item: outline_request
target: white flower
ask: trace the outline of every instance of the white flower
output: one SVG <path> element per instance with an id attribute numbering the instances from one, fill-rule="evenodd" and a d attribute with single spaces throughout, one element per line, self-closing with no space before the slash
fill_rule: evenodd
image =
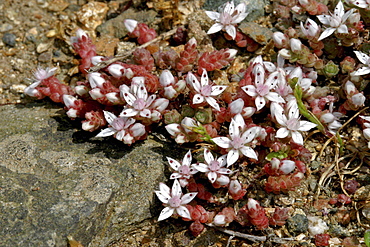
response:
<path id="1" fill-rule="evenodd" d="M 210 34 L 218 32 L 222 30 L 224 30 L 233 38 L 231 39 L 235 39 L 236 35 L 236 31 L 235 24 L 239 23 L 243 20 L 244 20 L 248 13 L 246 13 L 246 6 L 244 3 L 238 4 L 235 8 L 234 6 L 234 2 L 232 1 L 226 3 L 224 8 L 220 13 L 211 11 L 205 11 L 209 18 L 216 21 L 216 23 L 208 30 L 207 34 Z"/>
<path id="2" fill-rule="evenodd" d="M 207 164 L 202 163 L 194 164 L 194 168 L 201 172 L 207 173 L 206 174 L 211 183 L 213 183 L 220 180 L 223 183 L 229 184 L 229 178 L 223 174 L 232 174 L 232 171 L 229 169 L 223 167 L 227 164 L 226 159 L 226 155 L 224 155 L 220 157 L 216 160 L 208 149 L 204 149 L 204 157 L 205 161 Z"/>
<path id="3" fill-rule="evenodd" d="M 255 98 L 255 104 L 257 108 L 257 111 L 261 110 L 266 104 L 266 100 L 274 102 L 282 103 L 286 102 L 284 100 L 278 93 L 269 91 L 276 87 L 278 80 L 276 80 L 278 77 L 278 72 L 273 72 L 272 75 L 274 76 L 269 76 L 265 82 L 265 71 L 262 64 L 256 64 L 253 70 L 255 77 L 254 85 L 249 85 L 242 87 L 243 91 L 250 96 Z"/>
<path id="4" fill-rule="evenodd" d="M 132 144 L 135 137 L 136 138 L 142 136 L 145 134 L 145 126 L 140 123 L 135 123 L 135 119 L 122 117 L 117 117 L 112 113 L 107 111 L 103 111 L 104 113 L 105 118 L 107 121 L 110 127 L 107 128 L 102 130 L 96 137 L 105 137 L 109 136 L 114 135 L 117 140 L 122 141 L 126 144 Z"/>
<path id="5" fill-rule="evenodd" d="M 259 135 L 261 127 L 252 127 L 248 129 L 243 132 L 242 131 L 245 127 L 245 123 L 243 117 L 238 113 L 231 121 L 229 128 L 229 137 L 217 137 L 212 139 L 217 145 L 228 150 L 227 159 L 227 167 L 233 164 L 237 161 L 239 157 L 239 153 L 242 153 L 243 155 L 253 159 L 258 159 L 256 152 L 250 147 L 245 145 L 251 142 L 255 137 Z"/>
<path id="6" fill-rule="evenodd" d="M 356 6 L 360 8 L 368 8 L 368 7 L 370 3 L 368 0 L 348 0 L 347 2 Z"/>
<path id="7" fill-rule="evenodd" d="M 308 38 L 311 39 L 315 37 L 320 31 L 319 27 L 316 22 L 309 18 L 308 17 L 304 25 L 302 22 L 300 24 L 302 33 Z"/>
<path id="8" fill-rule="evenodd" d="M 318 15 L 317 17 L 321 23 L 322 23 L 326 26 L 328 26 L 320 36 L 318 40 L 320 41 L 321 40 L 329 36 L 335 32 L 336 31 L 339 33 L 348 33 L 348 29 L 345 23 L 348 18 L 353 12 L 354 9 L 351 9 L 345 13 L 343 4 L 340 0 L 334 10 L 334 14 L 330 13 L 330 15 Z"/>
<path id="9" fill-rule="evenodd" d="M 163 184 L 165 183 L 160 183 L 159 188 L 161 190 L 155 192 L 159 200 L 164 203 L 165 207 L 161 212 L 158 221 L 160 221 L 168 218 L 175 212 L 182 217 L 185 218 L 192 219 L 189 210 L 184 206 L 194 199 L 197 194 L 196 192 L 188 193 L 182 196 L 182 191 L 179 181 L 175 179 L 171 190 L 167 185 Z"/>
<path id="10" fill-rule="evenodd" d="M 192 156 L 190 150 L 185 154 L 185 155 L 181 164 L 180 162 L 169 157 L 167 157 L 168 162 L 172 169 L 176 171 L 171 174 L 170 179 L 180 179 L 180 184 L 183 188 L 184 187 L 188 184 L 187 180 L 191 178 L 192 175 L 198 172 L 198 170 L 194 169 L 194 165 L 191 164 L 192 158 Z"/>
<path id="11" fill-rule="evenodd" d="M 364 64 L 365 66 L 360 68 L 356 71 L 352 73 L 352 74 L 356 76 L 369 74 L 370 72 L 370 57 L 366 54 L 359 51 L 354 51 L 357 57 L 360 61 L 360 62 Z"/>
<path id="12" fill-rule="evenodd" d="M 298 144 L 303 145 L 303 139 L 302 135 L 299 131 L 307 131 L 317 126 L 312 122 L 300 120 L 299 111 L 297 103 L 295 99 L 290 101 L 289 101 L 286 107 L 286 111 L 288 112 L 287 117 L 284 111 L 283 107 L 276 103 L 271 103 L 271 112 L 274 116 L 276 120 L 282 127 L 280 127 L 276 134 L 276 138 L 285 138 L 291 136 L 294 142 Z"/>
<path id="13" fill-rule="evenodd" d="M 208 77 L 207 72 L 204 68 L 203 71 L 200 83 L 198 80 L 191 72 L 189 72 L 186 79 L 189 85 L 190 83 L 194 89 L 194 90 L 198 93 L 194 95 L 193 100 L 193 104 L 200 104 L 204 102 L 205 101 L 212 107 L 218 111 L 220 111 L 220 108 L 217 102 L 213 97 L 220 95 L 227 87 L 228 86 L 219 86 L 221 85 L 213 86 L 209 85 L 209 81 Z"/>

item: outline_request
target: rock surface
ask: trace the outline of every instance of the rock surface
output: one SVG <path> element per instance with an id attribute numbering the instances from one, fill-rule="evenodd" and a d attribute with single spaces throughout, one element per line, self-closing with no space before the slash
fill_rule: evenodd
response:
<path id="1" fill-rule="evenodd" d="M 147 140 L 132 147 L 128 147 L 118 142 L 94 138 L 93 134 L 80 131 L 77 120 L 75 125 L 65 117 L 64 111 L 46 103 L 37 103 L 25 105 L 9 105 L 0 107 L 1 120 L 0 141 L 0 202 L 1 246 L 67 246 L 66 236 L 71 235 L 85 246 L 104 246 L 136 227 L 136 224 L 152 217 L 152 209 L 156 216 L 161 208 L 153 209 L 155 201 L 153 190 L 157 187 L 159 181 L 164 181 L 164 152 L 168 152 L 161 143 L 153 140 Z"/>

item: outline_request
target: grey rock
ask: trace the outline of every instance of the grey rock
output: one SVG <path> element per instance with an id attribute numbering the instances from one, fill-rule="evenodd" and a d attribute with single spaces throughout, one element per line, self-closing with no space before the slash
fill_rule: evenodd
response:
<path id="1" fill-rule="evenodd" d="M 14 34 L 10 33 L 4 33 L 3 38 L 2 36 L 2 41 L 6 44 L 12 47 L 14 47 L 16 43 L 16 36 Z"/>
<path id="2" fill-rule="evenodd" d="M 265 27 L 263 27 L 253 22 L 244 22 L 239 25 L 239 30 L 240 28 L 241 32 L 247 35 L 252 38 L 256 42 L 264 45 L 268 43 L 268 41 L 272 39 L 273 33 L 271 30 Z"/>
<path id="3" fill-rule="evenodd" d="M 121 38 L 127 35 L 127 30 L 124 24 L 124 20 L 127 19 L 133 19 L 139 22 L 140 23 L 144 23 L 149 24 L 153 22 L 157 14 L 154 10 L 136 12 L 132 9 L 128 9 L 128 10 L 124 12 L 116 17 L 107 21 L 101 25 L 97 27 L 97 31 L 101 33 L 102 34 L 107 35 L 118 38 Z"/>
<path id="4" fill-rule="evenodd" d="M 70 121 L 60 109 L 52 105 L 39 103 L 24 105 L 9 105 L 0 107 L 0 123 L 2 127 L 0 131 L 0 226 L 1 246 L 67 246 L 66 236 L 71 235 L 85 246 L 105 246 L 135 228 L 140 223 L 153 217 L 157 218 L 161 208 L 154 208 L 157 202 L 153 192 L 158 186 L 158 182 L 165 180 L 163 172 L 165 166 L 164 157 L 170 153 L 171 147 L 165 147 L 160 142 L 150 139 L 129 147 L 112 139 L 108 141 L 97 138 L 92 134 L 80 130 L 80 123 Z"/>
<path id="5" fill-rule="evenodd" d="M 306 215 L 301 214 L 297 214 L 287 220 L 287 227 L 290 233 L 294 236 L 298 235 L 301 233 L 306 233 L 308 229 L 308 220 Z"/>
<path id="6" fill-rule="evenodd" d="M 264 9 L 266 5 L 270 4 L 269 1 L 265 0 L 236 0 L 235 2 L 234 0 L 235 6 L 240 3 L 244 2 L 246 4 L 246 8 L 248 13 L 248 16 L 244 20 L 250 22 L 256 20 L 261 17 L 265 15 L 265 9 Z M 206 0 L 205 5 L 204 3 L 203 7 L 205 10 L 214 11 L 218 11 L 218 8 L 227 2 L 224 0 Z"/>

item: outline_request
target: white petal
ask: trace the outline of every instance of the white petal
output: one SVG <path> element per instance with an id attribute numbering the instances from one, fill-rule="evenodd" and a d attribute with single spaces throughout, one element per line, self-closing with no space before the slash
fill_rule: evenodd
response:
<path id="1" fill-rule="evenodd" d="M 248 13 L 240 13 L 240 14 L 232 18 L 232 19 L 231 23 L 234 24 L 240 23 L 242 21 L 248 16 Z"/>
<path id="2" fill-rule="evenodd" d="M 258 112 L 260 110 L 265 106 L 266 102 L 266 101 L 263 97 L 257 96 L 255 100 L 255 104 Z"/>
<path id="3" fill-rule="evenodd" d="M 179 173 L 175 172 L 171 174 L 170 179 L 178 179 L 182 177 L 183 177 L 183 175 Z"/>
<path id="4" fill-rule="evenodd" d="M 173 170 L 178 171 L 178 169 L 181 165 L 178 161 L 172 158 L 168 157 L 166 157 L 169 164 Z"/>
<path id="5" fill-rule="evenodd" d="M 298 144 L 303 145 L 303 138 L 301 134 L 302 133 L 300 133 L 297 131 L 292 131 L 292 133 L 291 133 L 293 141 Z"/>
<path id="6" fill-rule="evenodd" d="M 231 25 L 227 25 L 225 28 L 225 29 L 228 35 L 229 34 L 231 36 L 233 40 L 235 39 L 236 35 L 236 30 L 235 26 Z"/>
<path id="7" fill-rule="evenodd" d="M 183 205 L 187 204 L 194 199 L 197 194 L 197 192 L 190 192 L 192 193 L 188 193 L 182 196 L 181 200 L 181 204 Z"/>
<path id="8" fill-rule="evenodd" d="M 229 138 L 225 137 L 215 137 L 217 138 L 213 138 L 212 141 L 222 148 L 230 148 L 231 146 L 230 142 L 231 142 Z"/>
<path id="9" fill-rule="evenodd" d="M 136 99 L 136 97 L 129 92 L 129 88 L 125 85 L 121 85 L 120 88 L 120 93 L 123 98 L 124 98 L 128 105 L 129 104 L 131 106 L 133 105 Z"/>
<path id="10" fill-rule="evenodd" d="M 103 111 L 105 119 L 106 119 L 109 124 L 113 124 L 112 123 L 114 120 L 115 119 L 117 118 L 114 114 L 108 111 Z"/>
<path id="11" fill-rule="evenodd" d="M 145 97 L 146 100 L 146 104 L 145 102 L 146 107 L 149 107 L 153 102 L 156 98 L 156 95 L 154 94 L 152 95 L 151 95 L 146 99 Z"/>
<path id="12" fill-rule="evenodd" d="M 105 137 L 110 136 L 116 133 L 117 132 L 114 128 L 110 127 L 102 130 L 101 131 L 98 135 L 95 136 L 98 137 Z"/>
<path id="13" fill-rule="evenodd" d="M 339 1 L 334 10 L 334 15 L 341 17 L 344 15 L 344 7 L 342 2 L 340 1 Z"/>
<path id="14" fill-rule="evenodd" d="M 180 132 L 181 126 L 178 124 L 168 124 L 170 125 L 166 125 L 165 128 L 168 132 L 170 135 L 174 136 Z"/>
<path id="15" fill-rule="evenodd" d="M 124 130 L 120 130 L 122 131 L 118 131 L 115 137 L 116 137 L 117 140 L 122 141 L 125 135 L 126 135 L 126 131 Z M 130 135 L 128 134 L 127 134 L 128 136 Z"/>
<path id="16" fill-rule="evenodd" d="M 230 14 L 231 16 L 234 12 L 234 2 L 232 1 L 228 2 L 227 2 L 224 8 L 223 12 L 226 13 Z"/>
<path id="17" fill-rule="evenodd" d="M 137 88 L 137 90 L 136 94 L 137 98 L 141 98 L 145 100 L 147 99 L 148 95 L 147 91 L 145 87 L 144 83 L 140 83 Z"/>
<path id="18" fill-rule="evenodd" d="M 370 57 L 366 54 L 359 51 L 354 51 L 354 52 L 359 60 L 362 62 L 360 63 L 367 64 L 370 59 Z"/>
<path id="19" fill-rule="evenodd" d="M 301 131 L 307 131 L 317 126 L 317 125 L 311 122 L 307 121 L 300 121 L 299 124 L 300 122 L 300 126 L 298 130 Z"/>
<path id="20" fill-rule="evenodd" d="M 161 182 L 159 184 L 159 189 L 162 193 L 163 195 L 166 194 L 167 194 L 168 199 L 170 196 L 170 189 L 165 183 Z"/>
<path id="21" fill-rule="evenodd" d="M 211 18 L 213 20 L 218 20 L 220 17 L 220 13 L 212 11 L 205 11 L 205 12 L 209 18 Z"/>
<path id="22" fill-rule="evenodd" d="M 273 72 L 268 76 L 268 77 L 265 83 L 265 85 L 268 85 L 269 87 L 269 89 L 271 89 L 275 88 L 278 83 L 280 78 L 279 77 L 279 72 L 277 71 Z"/>
<path id="23" fill-rule="evenodd" d="M 330 20 L 331 16 L 329 15 L 318 15 L 317 17 L 321 23 L 325 25 L 330 26 Z"/>
<path id="24" fill-rule="evenodd" d="M 370 68 L 368 67 L 364 67 L 360 68 L 356 71 L 352 73 L 352 74 L 356 76 L 365 75 L 370 73 Z"/>
<path id="25" fill-rule="evenodd" d="M 204 152 L 204 158 L 207 164 L 210 164 L 214 159 L 213 155 L 212 155 L 211 151 L 210 151 L 207 149 L 205 149 Z"/>
<path id="26" fill-rule="evenodd" d="M 136 110 L 131 108 L 127 108 L 125 109 L 121 112 L 119 116 L 122 117 L 130 117 L 138 115 L 139 112 Z"/>
<path id="27" fill-rule="evenodd" d="M 239 156 L 239 150 L 232 149 L 228 152 L 227 157 L 227 166 L 229 166 L 233 164 L 238 160 Z"/>
<path id="28" fill-rule="evenodd" d="M 171 196 L 173 197 L 176 196 L 180 197 L 182 193 L 181 185 L 180 184 L 178 180 L 174 180 L 174 182 L 172 186 L 171 192 Z"/>
<path id="29" fill-rule="evenodd" d="M 207 172 L 209 171 L 208 167 L 209 166 L 203 163 L 196 163 L 198 164 L 194 164 L 193 167 L 199 171 L 202 172 Z"/>
<path id="30" fill-rule="evenodd" d="M 164 220 L 168 218 L 173 214 L 174 210 L 174 208 L 166 207 L 161 211 L 159 218 L 158 217 L 158 221 Z"/>
<path id="31" fill-rule="evenodd" d="M 350 10 L 345 13 L 342 17 L 342 23 L 343 23 L 348 19 L 351 14 L 352 16 L 352 14 L 354 10 L 352 7 Z"/>
<path id="32" fill-rule="evenodd" d="M 168 194 L 164 191 L 155 191 L 156 194 L 159 200 L 164 203 L 168 203 L 168 201 L 170 198 L 169 194 Z"/>
<path id="33" fill-rule="evenodd" d="M 219 105 L 215 99 L 211 97 L 205 97 L 206 102 L 213 108 L 217 111 L 220 111 L 220 109 Z"/>
<path id="34" fill-rule="evenodd" d="M 201 85 L 200 84 L 198 80 L 195 75 L 194 75 L 190 72 L 189 72 L 186 78 L 186 80 L 191 86 L 192 84 L 192 86 L 196 92 L 200 92 Z"/>
<path id="35" fill-rule="evenodd" d="M 221 31 L 223 27 L 223 25 L 219 23 L 215 23 L 215 24 L 211 26 L 212 27 L 208 30 L 207 34 L 211 34 Z"/>
<path id="36" fill-rule="evenodd" d="M 324 39 L 332 34 L 333 34 L 336 29 L 334 28 L 326 28 L 322 34 L 320 36 L 318 40 L 319 41 L 323 39 Z"/>
<path id="37" fill-rule="evenodd" d="M 200 94 L 195 94 L 193 97 L 193 104 L 199 104 L 204 102 L 204 97 Z"/>
<path id="38" fill-rule="evenodd" d="M 220 168 L 218 171 L 219 174 L 232 174 L 233 173 L 230 169 L 224 168 Z"/>
<path id="39" fill-rule="evenodd" d="M 271 92 L 269 93 L 265 96 L 268 100 L 279 103 L 284 103 L 285 101 L 278 93 L 274 92 Z"/>
<path id="40" fill-rule="evenodd" d="M 181 206 L 177 208 L 176 209 L 177 214 L 184 218 L 191 219 L 191 216 L 189 211 L 185 206 Z"/>
<path id="41" fill-rule="evenodd" d="M 228 86 L 212 86 L 212 89 L 211 96 L 217 96 L 223 92 L 227 87 Z"/>
<path id="42" fill-rule="evenodd" d="M 191 151 L 189 150 L 185 155 L 182 162 L 182 165 L 185 165 L 190 167 L 190 166 L 192 159 Z"/>
<path id="43" fill-rule="evenodd" d="M 252 127 L 248 129 L 242 134 L 241 138 L 244 139 L 244 144 L 251 142 L 255 137 L 259 135 L 261 128 L 257 126 L 253 127 Z"/>
<path id="44" fill-rule="evenodd" d="M 256 65 L 253 70 L 253 72 L 255 76 L 255 84 L 262 84 L 264 83 L 265 73 L 264 66 L 263 68 L 262 64 L 256 64 Z"/>
<path id="45" fill-rule="evenodd" d="M 344 24 L 340 25 L 337 29 L 338 33 L 348 33 L 348 29 L 346 25 Z"/>
<path id="46" fill-rule="evenodd" d="M 256 152 L 250 147 L 244 146 L 246 147 L 242 147 L 240 150 L 243 154 L 244 156 L 254 159 L 258 160 L 258 158 Z"/>
<path id="47" fill-rule="evenodd" d="M 201 83 L 200 81 L 201 87 L 203 87 L 209 84 L 208 74 L 207 73 L 206 69 L 203 69 L 203 71 L 201 77 Z"/>
<path id="48" fill-rule="evenodd" d="M 211 183 L 214 183 L 216 181 L 217 177 L 217 173 L 215 172 L 209 172 L 207 176 Z"/>
<path id="49" fill-rule="evenodd" d="M 256 87 L 253 85 L 245 85 L 247 86 L 243 86 L 242 89 L 245 93 L 252 97 L 255 97 L 257 95 L 256 91 Z"/>
<path id="50" fill-rule="evenodd" d="M 284 138 L 288 136 L 290 132 L 289 130 L 288 130 L 284 127 L 283 127 L 279 129 L 276 133 L 275 137 L 280 138 Z"/>

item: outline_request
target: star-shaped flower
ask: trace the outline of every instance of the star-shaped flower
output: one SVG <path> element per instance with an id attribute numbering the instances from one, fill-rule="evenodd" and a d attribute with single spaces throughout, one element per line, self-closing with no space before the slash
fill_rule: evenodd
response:
<path id="1" fill-rule="evenodd" d="M 175 179 L 171 190 L 165 183 L 160 183 L 159 188 L 161 190 L 155 192 L 159 200 L 164 203 L 165 207 L 161 212 L 158 221 L 160 221 L 168 218 L 175 212 L 182 217 L 190 219 L 191 217 L 189 210 L 184 206 L 194 199 L 197 194 L 196 192 L 188 193 L 183 196 L 180 184 L 178 180 Z"/>
<path id="2" fill-rule="evenodd" d="M 220 111 L 220 108 L 217 102 L 213 97 L 220 95 L 227 87 L 228 86 L 223 86 L 217 85 L 215 86 L 209 85 L 209 81 L 208 77 L 207 72 L 204 68 L 203 71 L 201 78 L 201 81 L 199 82 L 195 75 L 193 75 L 190 71 L 188 74 L 186 79 L 188 83 L 188 84 L 193 85 L 192 86 L 197 93 L 194 95 L 193 100 L 193 104 L 200 104 L 204 102 L 205 101 L 212 107 L 218 111 Z"/>
<path id="3" fill-rule="evenodd" d="M 326 26 L 328 26 L 320 36 L 318 40 L 319 41 L 329 36 L 335 32 L 336 31 L 339 33 L 348 33 L 348 29 L 345 23 L 349 16 L 352 14 L 354 9 L 351 9 L 345 13 L 343 4 L 340 0 L 334 10 L 334 14 L 330 12 L 330 15 L 318 15 L 317 17 L 321 23 L 322 23 Z"/>
<path id="4" fill-rule="evenodd" d="M 96 137 L 105 137 L 109 136 L 114 135 L 117 140 L 122 141 L 126 144 L 132 144 L 134 141 L 134 139 L 144 135 L 145 133 L 145 126 L 140 123 L 135 124 L 135 119 L 131 118 L 120 117 L 116 117 L 113 113 L 107 111 L 103 111 L 105 118 L 109 124 L 108 128 L 102 130 Z"/>
<path id="5" fill-rule="evenodd" d="M 360 68 L 356 71 L 351 74 L 358 76 L 361 75 L 365 75 L 370 73 L 370 57 L 366 54 L 359 51 L 354 51 L 357 57 L 360 61 L 360 62 L 364 64 L 365 66 Z"/>
<path id="6" fill-rule="evenodd" d="M 188 183 L 188 179 L 190 179 L 192 175 L 198 172 L 198 170 L 194 169 L 193 165 L 191 164 L 192 158 L 192 156 L 190 150 L 185 154 L 185 155 L 183 159 L 182 163 L 181 163 L 176 160 L 169 157 L 167 157 L 168 162 L 171 167 L 171 168 L 176 171 L 171 174 L 170 179 L 180 179 L 180 183 L 182 187 L 185 187 Z"/>
<path id="7" fill-rule="evenodd" d="M 299 111 L 297 103 L 295 98 L 287 103 L 286 110 L 287 108 L 287 117 L 282 106 L 276 103 L 271 103 L 271 112 L 273 116 L 274 116 L 276 120 L 282 127 L 280 127 L 276 134 L 276 138 L 285 138 L 291 136 L 294 142 L 298 144 L 303 145 L 303 139 L 302 135 L 299 131 L 307 131 L 317 126 L 312 122 L 300 120 Z"/>
<path id="8" fill-rule="evenodd" d="M 224 30 L 233 38 L 231 39 L 235 39 L 236 35 L 236 30 L 235 25 L 245 19 L 245 17 L 249 14 L 247 13 L 246 12 L 246 5 L 243 3 L 239 4 L 235 7 L 233 1 L 226 3 L 224 8 L 221 12 L 205 11 L 209 18 L 216 21 L 216 23 L 208 30 L 207 34 L 210 34 L 218 32 L 222 30 Z"/>
<path id="9" fill-rule="evenodd" d="M 228 150 L 227 159 L 227 166 L 234 164 L 238 159 L 241 152 L 243 155 L 253 159 L 258 159 L 256 152 L 250 147 L 245 145 L 249 143 L 260 134 L 261 127 L 255 126 L 257 127 L 252 127 L 244 131 L 245 127 L 245 122 L 243 118 L 240 114 L 237 114 L 231 121 L 229 128 L 229 137 L 217 137 L 212 139 L 217 145 Z"/>
<path id="10" fill-rule="evenodd" d="M 211 152 L 207 149 L 205 149 L 204 152 L 204 157 L 205 161 L 207 164 L 202 163 L 194 164 L 195 169 L 199 170 L 198 171 L 206 173 L 207 176 L 209 180 L 213 183 L 220 180 L 224 183 L 228 184 L 230 180 L 229 179 L 225 174 L 232 174 L 231 170 L 223 167 L 227 164 L 226 159 L 226 155 L 221 156 L 217 159 L 214 158 Z"/>

